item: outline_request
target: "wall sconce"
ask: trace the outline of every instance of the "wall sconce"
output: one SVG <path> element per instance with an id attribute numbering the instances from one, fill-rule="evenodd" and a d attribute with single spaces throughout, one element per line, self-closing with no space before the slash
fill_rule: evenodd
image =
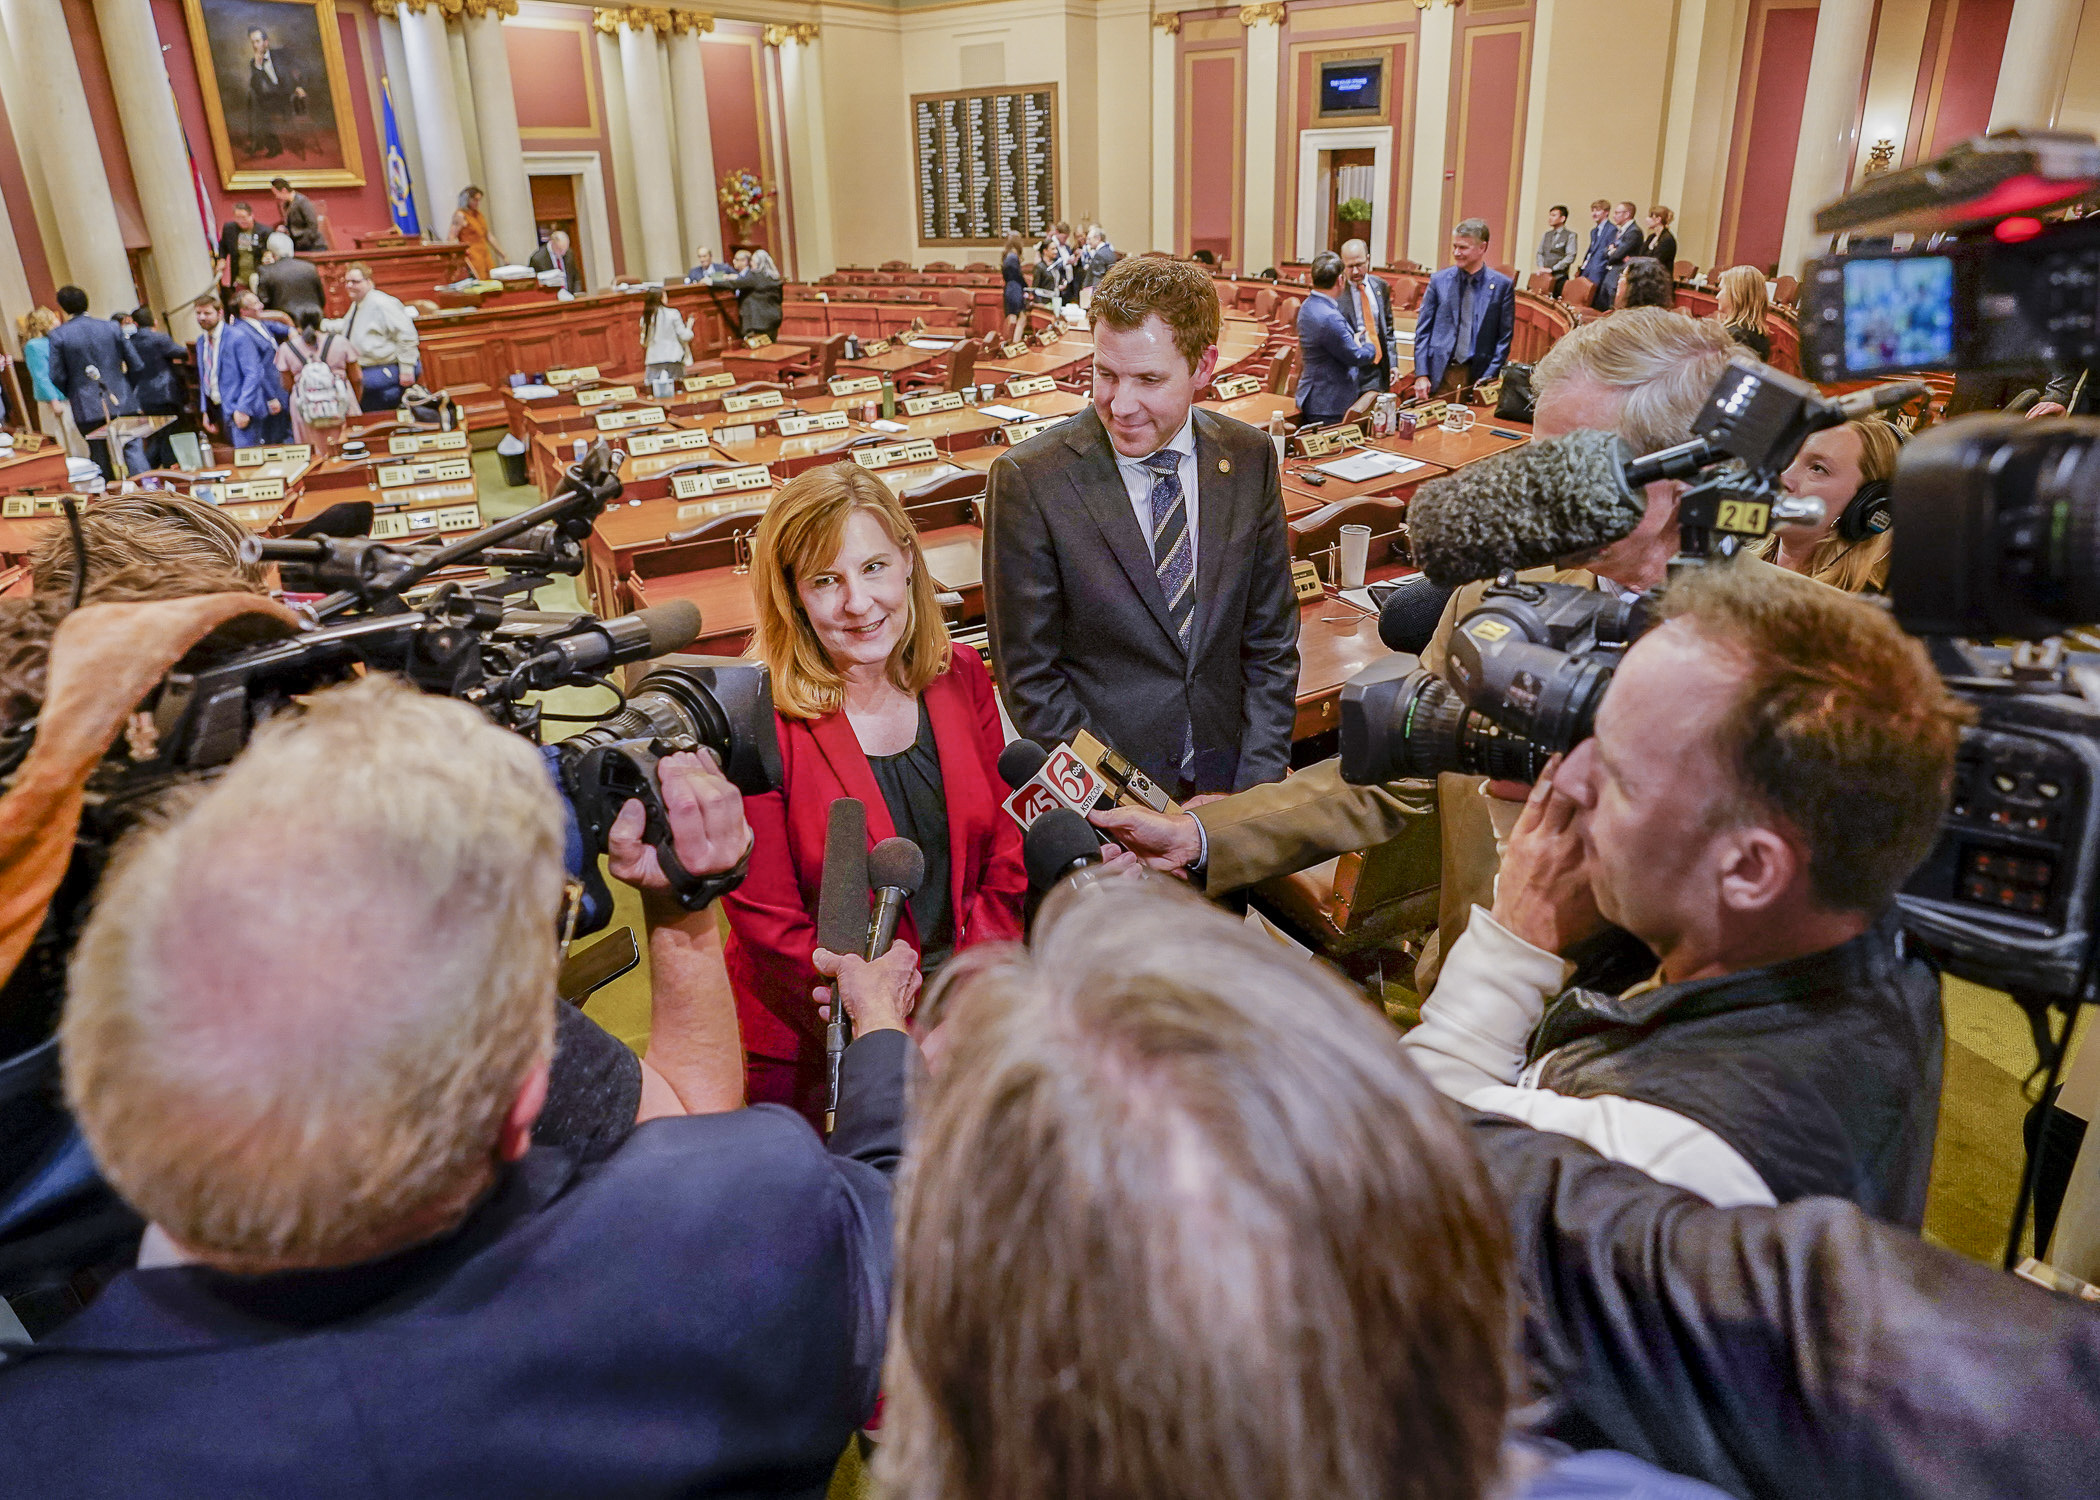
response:
<path id="1" fill-rule="evenodd" d="M 1887 171 L 1892 167 L 1896 150 L 1893 140 L 1886 135 L 1875 141 L 1863 170 L 1862 176 L 1872 176 Z"/>

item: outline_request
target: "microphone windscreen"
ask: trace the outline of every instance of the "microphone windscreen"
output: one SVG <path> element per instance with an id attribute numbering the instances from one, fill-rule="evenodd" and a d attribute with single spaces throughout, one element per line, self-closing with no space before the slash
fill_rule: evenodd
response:
<path id="1" fill-rule="evenodd" d="M 1425 573 L 1414 573 L 1401 578 L 1380 607 L 1379 628 L 1380 641 L 1392 651 L 1419 655 L 1432 637 L 1455 588 L 1434 584 Z"/>
<path id="2" fill-rule="evenodd" d="M 684 649 L 698 639 L 702 626 L 701 612 L 696 604 L 687 599 L 677 599 L 637 611 L 637 616 L 644 624 L 648 634 L 648 655 L 652 658 Z"/>
<path id="3" fill-rule="evenodd" d="M 1039 772 L 1048 759 L 1048 751 L 1032 740 L 1018 739 L 1005 746 L 998 757 L 997 768 L 1002 779 L 1010 789 L 1019 789 Z"/>
<path id="4" fill-rule="evenodd" d="M 901 837 L 891 837 L 876 844 L 868 857 L 868 883 L 873 890 L 898 889 L 908 894 L 917 892 L 925 877 L 925 854 L 914 841 Z"/>
<path id="5" fill-rule="evenodd" d="M 1494 577 L 1503 570 L 1541 566 L 1606 545 L 1633 532 L 1645 512 L 1645 497 L 1627 487 L 1622 471 L 1629 454 L 1615 433 L 1581 431 L 1539 441 L 1467 465 L 1462 471 L 1421 484 L 1409 505 L 1408 524 L 1414 559 L 1433 583 L 1446 587 Z"/>
<path id="6" fill-rule="evenodd" d="M 1054 808 L 1040 815 L 1024 834 L 1024 862 L 1032 888 L 1047 890 L 1078 861 L 1098 861 L 1100 856 L 1100 835 L 1086 819 L 1067 808 Z"/>
<path id="7" fill-rule="evenodd" d="M 335 502 L 291 533 L 294 539 L 320 537 L 348 538 L 368 536 L 373 522 L 375 505 L 369 500 Z"/>
<path id="8" fill-rule="evenodd" d="M 834 953 L 861 953 L 869 924 L 870 893 L 865 805 L 856 798 L 839 798 L 830 803 L 817 916 L 818 944 Z"/>

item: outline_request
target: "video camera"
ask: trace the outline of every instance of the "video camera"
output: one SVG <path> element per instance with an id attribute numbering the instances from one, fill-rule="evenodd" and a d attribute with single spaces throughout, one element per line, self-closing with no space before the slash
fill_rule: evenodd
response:
<path id="1" fill-rule="evenodd" d="M 538 744 L 544 716 L 532 693 L 566 684 L 611 686 L 612 668 L 678 651 L 699 635 L 699 611 L 682 602 L 603 622 L 590 614 L 516 608 L 505 599 L 529 596 L 553 575 L 582 570 L 581 542 L 620 487 L 616 465 L 602 442 L 571 467 L 553 498 L 457 541 L 396 547 L 360 536 L 246 540 L 245 559 L 278 562 L 291 588 L 336 588 L 312 610 L 317 626 L 279 639 L 247 641 L 221 634 L 168 674 L 98 774 L 82 840 L 105 848 L 128 824 L 127 809 L 179 780 L 220 769 L 236 757 L 257 725 L 305 695 L 366 669 L 397 673 L 424 691 L 460 699 Z M 692 876 L 677 861 L 655 771 L 663 755 L 706 746 L 740 790 L 757 794 L 777 787 L 781 766 L 766 667 L 734 658 L 684 657 L 651 671 L 613 713 L 592 728 L 546 749 L 550 766 L 583 835 L 583 879 L 597 911 L 611 910 L 596 868 L 612 821 L 629 798 L 644 803 L 645 832 L 680 903 L 696 910 L 737 884 L 741 870 L 707 879 Z M 501 566 L 507 573 L 470 583 L 452 579 L 412 596 L 439 569 L 466 565 Z M 0 778 L 13 773 L 34 741 L 34 723 L 0 741 Z"/>
<path id="2" fill-rule="evenodd" d="M 1894 480 L 1890 602 L 1899 624 L 1922 639 L 1949 688 L 1978 713 L 1961 742 L 1951 805 L 1939 844 L 1900 897 L 1907 927 L 1949 971 L 2013 993 L 2034 1016 L 2093 997 L 2100 949 L 2100 641 L 2080 632 L 2100 620 L 2100 421 L 1974 416 L 1930 429 L 1905 446 Z M 1822 375 L 2008 363 L 2018 338 L 2024 361 L 2087 362 L 2100 353 L 2100 222 L 2045 227 L 2016 220 L 2100 190 L 2100 150 L 2088 139 L 2009 134 L 1971 143 L 1941 162 L 1886 177 L 1818 214 L 1818 228 L 1876 227 L 1900 212 L 1935 230 L 1927 253 L 1909 256 L 1883 244 L 1816 263 L 1803 357 Z M 1361 783 L 1447 771 L 1521 781 L 1589 734 L 1614 666 L 1647 624 L 1648 603 L 1504 574 L 1453 635 L 1449 682 L 1391 664 L 1371 667 L 1343 690 L 1343 777 Z M 1739 366 L 1715 388 L 1691 443 L 1628 466 L 1629 477 L 1691 477 L 1676 569 L 1735 551 L 1732 537 L 1794 517 L 1755 511 L 1807 433 L 1854 413 L 1775 372 L 1755 369 L 1750 391 Z M 1944 331 L 1941 343 L 1899 340 L 1901 356 L 1858 358 L 1871 300 L 1899 282 L 1915 323 Z M 1764 443 L 1718 440 L 1715 424 L 1733 389 L 1740 410 L 1782 399 L 1795 413 L 1755 423 Z M 1720 447 L 1738 463 L 1712 463 Z"/>

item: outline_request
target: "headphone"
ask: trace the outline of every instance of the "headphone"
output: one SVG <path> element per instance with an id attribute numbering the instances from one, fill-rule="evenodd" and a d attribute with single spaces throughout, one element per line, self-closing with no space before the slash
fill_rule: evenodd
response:
<path id="1" fill-rule="evenodd" d="M 1856 544 L 1889 529 L 1892 523 L 1889 482 L 1885 480 L 1871 480 L 1861 485 L 1839 516 L 1834 529 L 1836 534 L 1849 544 Z"/>

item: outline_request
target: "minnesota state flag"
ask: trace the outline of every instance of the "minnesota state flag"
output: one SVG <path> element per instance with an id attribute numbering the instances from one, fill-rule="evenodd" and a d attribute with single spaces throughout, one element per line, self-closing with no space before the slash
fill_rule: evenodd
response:
<path id="1" fill-rule="evenodd" d="M 418 236 L 421 231 L 411 189 L 411 176 L 402 147 L 390 90 L 390 81 L 382 76 L 384 147 L 387 193 L 393 225 L 398 233 Z"/>

